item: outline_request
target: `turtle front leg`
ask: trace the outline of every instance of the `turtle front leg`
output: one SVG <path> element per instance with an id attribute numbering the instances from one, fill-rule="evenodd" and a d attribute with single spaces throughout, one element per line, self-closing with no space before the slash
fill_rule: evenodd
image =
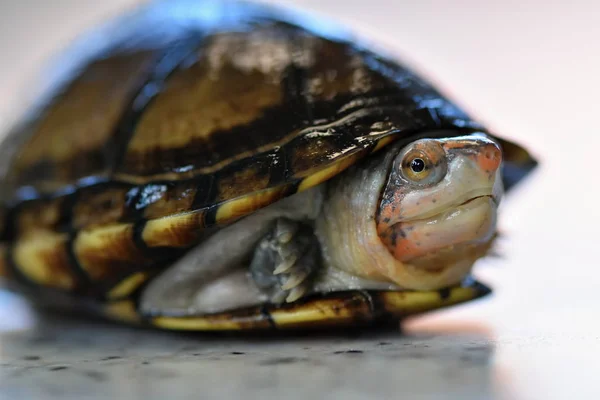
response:
<path id="1" fill-rule="evenodd" d="M 311 281 L 321 264 L 319 242 L 313 231 L 313 227 L 304 223 L 285 218 L 278 218 L 275 222 L 272 229 L 256 246 L 250 266 L 250 270 L 253 280 L 260 289 L 269 295 L 271 302 L 278 304 L 285 302 L 292 302 L 300 298 L 310 289 Z"/>

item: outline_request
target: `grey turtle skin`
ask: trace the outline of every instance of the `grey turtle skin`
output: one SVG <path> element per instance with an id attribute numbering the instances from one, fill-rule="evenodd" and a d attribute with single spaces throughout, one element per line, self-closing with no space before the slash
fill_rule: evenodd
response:
<path id="1" fill-rule="evenodd" d="M 277 304 L 294 301 L 309 293 L 326 293 L 338 290 L 400 290 L 404 289 L 433 290 L 459 283 L 469 272 L 475 261 L 486 253 L 494 237 L 497 207 L 503 192 L 500 170 L 502 156 L 499 145 L 488 136 L 477 133 L 465 136 L 441 135 L 436 132 L 435 137 L 394 145 L 327 182 L 279 201 L 217 231 L 149 284 L 141 298 L 141 311 L 150 315 L 156 314 L 195 315 L 213 313 L 270 302 Z"/>

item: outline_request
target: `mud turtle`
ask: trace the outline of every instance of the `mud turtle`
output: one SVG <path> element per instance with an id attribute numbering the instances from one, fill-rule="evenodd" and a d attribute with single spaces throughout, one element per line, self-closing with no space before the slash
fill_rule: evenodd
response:
<path id="1" fill-rule="evenodd" d="M 504 191 L 520 181 L 537 163 L 523 148 L 493 135 L 411 70 L 328 21 L 285 10 L 245 3 L 183 0 L 153 3 L 126 15 L 83 37 L 62 59 L 47 91 L 3 143 L 1 276 L 35 301 L 86 308 L 112 319 L 169 329 L 214 330 L 293 328 L 371 324 L 471 300 L 489 293 L 489 288 L 468 278 L 474 262 L 486 254 L 495 237 L 497 205 Z"/>

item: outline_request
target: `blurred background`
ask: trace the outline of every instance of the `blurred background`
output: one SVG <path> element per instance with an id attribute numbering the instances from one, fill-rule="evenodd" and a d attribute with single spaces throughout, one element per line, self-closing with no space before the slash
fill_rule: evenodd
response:
<path id="1" fill-rule="evenodd" d="M 439 361 L 443 368 L 416 369 L 414 384 L 422 377 L 426 394 L 443 396 L 445 390 L 453 384 L 473 387 L 472 398 L 534 399 L 599 398 L 600 384 L 596 377 L 600 369 L 600 297 L 600 263 L 598 186 L 600 82 L 600 2 L 585 1 L 553 2 L 538 0 L 509 1 L 379 0 L 285 0 L 271 2 L 298 7 L 334 18 L 387 47 L 435 83 L 452 98 L 502 136 L 515 140 L 531 150 L 541 163 L 536 173 L 504 200 L 500 225 L 504 235 L 497 248 L 501 256 L 479 262 L 474 275 L 494 288 L 494 295 L 481 301 L 412 320 L 407 325 L 406 335 L 425 338 L 419 344 L 433 347 L 425 354 L 434 366 L 437 354 L 447 354 L 453 347 L 464 347 L 467 339 L 494 349 L 485 362 L 485 376 L 460 371 L 462 365 Z M 0 127 L 5 130 L 14 120 L 35 91 L 32 82 L 44 75 L 43 65 L 80 32 L 140 2 L 123 0 L 4 1 L 0 2 Z M 11 349 L 11 337 L 36 325 L 36 319 L 19 299 L 0 291 L 0 336 L 0 364 L 14 366 L 23 354 Z M 421 364 L 415 361 L 390 366 L 399 376 Z M 372 378 L 383 380 L 373 388 L 373 395 L 395 376 L 388 371 Z M 3 386 L 14 376 L 0 372 L 0 398 Z M 275 381 L 284 389 L 288 377 L 284 371 Z M 296 344 L 280 341 L 276 353 Z M 484 390 L 479 384 L 483 378 L 487 381 Z M 9 385 L 13 394 L 21 392 Z"/>

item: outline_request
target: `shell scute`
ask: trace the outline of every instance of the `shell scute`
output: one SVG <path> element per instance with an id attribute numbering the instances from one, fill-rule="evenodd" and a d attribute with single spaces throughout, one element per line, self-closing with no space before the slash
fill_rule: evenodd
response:
<path id="1" fill-rule="evenodd" d="M 132 55 L 117 55 L 108 59 L 97 60 L 88 65 L 81 73 L 47 108 L 32 128 L 32 132 L 27 144 L 21 147 L 8 177 L 15 186 L 30 186 L 41 192 L 50 193 L 87 176 L 107 176 L 112 154 L 111 143 L 117 140 L 115 135 L 123 113 L 144 81 L 144 76 L 150 73 L 155 54 L 143 52 Z"/>

